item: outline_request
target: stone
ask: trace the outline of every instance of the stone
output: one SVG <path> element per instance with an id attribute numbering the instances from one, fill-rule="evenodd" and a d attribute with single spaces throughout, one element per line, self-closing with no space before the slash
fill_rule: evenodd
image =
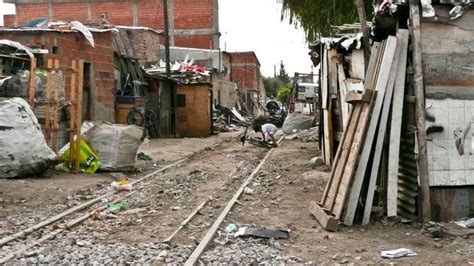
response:
<path id="1" fill-rule="evenodd" d="M 324 163 L 323 159 L 319 157 L 315 157 L 311 159 L 310 160 L 310 164 L 314 165 L 315 166 L 322 166 Z"/>

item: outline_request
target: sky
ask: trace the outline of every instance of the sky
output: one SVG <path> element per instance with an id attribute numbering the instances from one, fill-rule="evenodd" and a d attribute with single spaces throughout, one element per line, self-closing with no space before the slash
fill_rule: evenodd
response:
<path id="1" fill-rule="evenodd" d="M 3 26 L 4 22 L 4 18 L 3 15 L 12 14 L 16 13 L 15 12 L 14 4 L 5 4 L 4 5 L 3 0 L 0 0 L 0 26 Z"/>
<path id="2" fill-rule="evenodd" d="M 281 0 L 219 0 L 219 26 L 221 34 L 221 49 L 229 52 L 242 51 L 254 51 L 260 61 L 262 75 L 269 77 L 274 75 L 274 65 L 276 65 L 278 73 L 282 59 L 287 72 L 291 77 L 295 72 L 306 73 L 310 73 L 312 64 L 308 55 L 309 51 L 305 42 L 304 33 L 303 29 L 295 29 L 295 26 L 289 24 L 288 20 L 281 21 Z"/>

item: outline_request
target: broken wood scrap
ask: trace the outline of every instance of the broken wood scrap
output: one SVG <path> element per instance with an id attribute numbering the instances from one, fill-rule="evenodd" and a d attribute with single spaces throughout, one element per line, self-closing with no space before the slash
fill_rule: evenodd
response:
<path id="1" fill-rule="evenodd" d="M 334 232 L 337 231 L 338 227 L 339 220 L 332 215 L 329 211 L 324 209 L 321 205 L 314 201 L 313 200 L 310 204 L 309 209 L 310 213 L 314 216 L 324 229 L 330 231 Z"/>

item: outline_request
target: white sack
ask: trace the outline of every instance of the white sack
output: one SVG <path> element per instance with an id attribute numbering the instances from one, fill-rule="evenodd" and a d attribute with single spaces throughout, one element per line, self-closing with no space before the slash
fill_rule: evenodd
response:
<path id="1" fill-rule="evenodd" d="M 308 129 L 312 127 L 313 127 L 314 121 L 314 117 L 305 115 L 298 113 L 295 112 L 288 115 L 285 120 L 282 127 L 282 131 L 286 134 L 291 134 L 295 130 L 301 130 Z"/>
<path id="2" fill-rule="evenodd" d="M 20 98 L 10 98 L 8 99 L 0 100 L 0 178 L 6 178 L 21 177 L 39 174 L 46 170 L 52 162 L 56 159 L 56 155 L 47 145 L 39 123 L 37 119 L 26 101 Z"/>
<path id="3" fill-rule="evenodd" d="M 83 133 L 83 138 L 97 154 L 102 165 L 101 170 L 118 171 L 130 170 L 133 169 L 138 148 L 141 143 L 141 139 L 143 135 L 143 128 L 131 125 L 112 124 L 104 122 L 96 122 L 93 127 Z"/>

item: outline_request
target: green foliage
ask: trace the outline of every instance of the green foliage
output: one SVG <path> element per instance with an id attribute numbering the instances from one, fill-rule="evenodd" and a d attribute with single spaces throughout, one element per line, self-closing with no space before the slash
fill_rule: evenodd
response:
<path id="1" fill-rule="evenodd" d="M 287 85 L 285 85 L 283 86 L 278 88 L 277 93 L 277 98 L 281 103 L 285 104 L 285 105 L 289 103 L 290 96 L 291 92 L 291 86 Z"/>
<path id="2" fill-rule="evenodd" d="M 284 85 L 278 77 L 272 77 L 270 78 L 264 77 L 263 81 L 267 96 L 275 97 L 276 95 L 277 89 L 283 86 Z"/>
<path id="3" fill-rule="evenodd" d="M 341 25 L 347 23 L 354 23 L 359 22 L 355 0 L 283 0 L 282 20 L 288 16 L 290 23 L 294 24 L 303 28 L 306 34 L 306 39 L 311 42 L 317 39 L 321 36 L 330 36 L 332 33 L 331 25 Z M 373 11 L 372 0 L 365 0 L 364 3 L 367 19 L 371 21 Z"/>
<path id="4" fill-rule="evenodd" d="M 285 69 L 285 67 L 282 60 L 280 66 L 280 71 L 278 77 L 283 84 L 288 84 L 290 83 L 290 79 L 288 74 Z"/>

